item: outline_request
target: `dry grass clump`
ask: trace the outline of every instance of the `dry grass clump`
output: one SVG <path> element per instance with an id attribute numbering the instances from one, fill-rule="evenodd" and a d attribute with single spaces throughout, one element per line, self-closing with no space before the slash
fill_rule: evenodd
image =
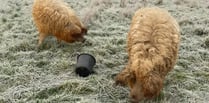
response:
<path id="1" fill-rule="evenodd" d="M 206 47 L 209 48 L 209 35 L 207 38 L 206 36 L 205 42 L 204 42 Z"/>
<path id="2" fill-rule="evenodd" d="M 108 7 L 111 7 L 112 3 L 112 1 L 110 0 L 91 0 L 91 3 L 90 1 L 89 6 L 83 9 L 82 8 L 81 14 L 82 12 L 81 16 L 82 14 L 82 21 L 85 23 L 83 24 L 88 26 L 91 25 L 93 20 L 96 19 L 97 19 L 97 17 L 102 10 Z"/>
<path id="3" fill-rule="evenodd" d="M 127 0 L 120 0 L 120 7 L 126 7 Z"/>
<path id="4" fill-rule="evenodd" d="M 174 4 L 179 5 L 183 5 L 187 6 L 191 8 L 199 8 L 200 4 L 199 3 L 201 2 L 194 0 L 174 0 L 174 2 L 173 0 Z"/>
<path id="5" fill-rule="evenodd" d="M 208 29 L 203 26 L 197 26 L 194 30 L 194 34 L 199 36 L 208 35 L 209 33 L 209 29 Z"/>

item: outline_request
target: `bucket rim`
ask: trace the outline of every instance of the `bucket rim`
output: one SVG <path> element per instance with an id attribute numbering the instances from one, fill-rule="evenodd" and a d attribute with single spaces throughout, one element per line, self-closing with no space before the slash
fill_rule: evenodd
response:
<path id="1" fill-rule="evenodd" d="M 77 61 L 78 59 L 81 55 L 87 55 L 93 58 L 95 64 L 96 64 L 96 60 L 94 56 L 88 53 L 82 53 L 77 56 Z"/>

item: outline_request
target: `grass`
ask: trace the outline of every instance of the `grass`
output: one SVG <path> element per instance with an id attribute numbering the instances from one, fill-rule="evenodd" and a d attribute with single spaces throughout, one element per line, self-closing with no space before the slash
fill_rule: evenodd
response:
<path id="1" fill-rule="evenodd" d="M 114 76 L 123 69 L 127 62 L 126 42 L 126 38 L 132 16 L 137 9 L 143 7 L 144 3 L 140 0 L 96 0 L 65 0 L 75 11 L 89 29 L 86 43 L 75 43 L 71 44 L 63 42 L 59 44 L 54 37 L 48 37 L 40 48 L 37 50 L 38 34 L 31 17 L 31 12 L 33 0 L 2 0 L 0 3 L 0 87 L 0 103 L 66 103 L 125 103 L 129 102 L 128 95 L 130 89 L 114 85 Z M 192 102 L 199 103 L 206 103 L 209 99 L 209 41 L 209 34 L 208 30 L 209 24 L 209 20 L 207 16 L 209 15 L 208 6 L 208 0 L 202 0 L 197 1 L 191 0 L 176 0 L 172 1 L 168 0 L 159 1 L 159 2 L 147 0 L 147 6 L 156 6 L 167 9 L 177 20 L 179 22 L 181 29 L 181 42 L 178 61 L 174 69 L 168 75 L 164 83 L 164 87 L 160 95 L 156 99 L 142 101 L 142 103 L 188 103 Z M 76 60 L 76 56 L 81 53 L 89 53 L 95 56 L 97 62 L 94 68 L 97 73 L 85 78 L 77 76 L 74 71 Z"/>

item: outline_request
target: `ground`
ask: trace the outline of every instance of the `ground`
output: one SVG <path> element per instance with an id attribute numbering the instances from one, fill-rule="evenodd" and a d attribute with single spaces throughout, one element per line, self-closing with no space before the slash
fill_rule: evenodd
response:
<path id="1" fill-rule="evenodd" d="M 138 8 L 145 7 L 141 0 L 126 0 L 125 5 L 120 5 L 120 0 L 65 0 L 76 12 L 77 14 L 89 29 L 86 42 L 69 44 L 64 42 L 58 43 L 54 37 L 48 37 L 40 48 L 37 47 L 38 39 L 38 33 L 33 21 L 31 12 L 32 8 L 33 0 L 1 0 L 0 3 L 0 85 L 0 103 L 55 103 L 125 103 L 129 101 L 128 96 L 129 91 L 127 87 L 114 86 L 114 76 L 122 70 L 127 63 L 126 38 L 132 15 Z M 157 0 L 147 0 L 146 6 L 156 6 L 168 10 L 176 19 L 180 25 L 181 29 L 181 42 L 178 61 L 174 68 L 165 79 L 164 88 L 161 93 L 156 99 L 142 101 L 145 103 L 205 103 L 209 101 L 209 26 L 209 0 L 165 0 L 161 3 L 157 3 Z M 80 77 L 75 74 L 74 70 L 76 62 L 76 56 L 81 53 L 89 53 L 95 56 L 97 62 L 94 69 L 97 73 L 85 78 Z"/>

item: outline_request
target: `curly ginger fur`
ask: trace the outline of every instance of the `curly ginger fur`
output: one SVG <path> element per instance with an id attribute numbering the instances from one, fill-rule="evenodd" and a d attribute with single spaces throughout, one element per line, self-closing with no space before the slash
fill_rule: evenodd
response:
<path id="1" fill-rule="evenodd" d="M 175 19 L 165 10 L 155 7 L 148 8 L 143 8 L 138 10 L 133 17 L 128 35 L 127 45 L 127 49 L 129 58 L 128 64 L 125 69 L 116 76 L 116 84 L 124 85 L 128 85 L 130 89 L 130 95 L 132 103 L 137 103 L 143 99 L 156 97 L 159 94 L 163 87 L 163 82 L 165 78 L 169 71 L 173 69 L 176 62 L 178 51 L 180 39 L 180 31 L 179 26 Z"/>
<path id="2" fill-rule="evenodd" d="M 65 3 L 61 0 L 34 0 L 33 9 L 33 13 L 32 11 L 33 17 L 33 19 L 39 32 L 39 45 L 42 44 L 43 41 L 47 36 L 52 35 L 56 36 L 57 40 L 59 41 L 63 40 L 70 43 L 77 41 L 81 41 L 84 40 L 83 36 L 87 33 L 87 29 L 84 26 L 71 8 Z"/>

